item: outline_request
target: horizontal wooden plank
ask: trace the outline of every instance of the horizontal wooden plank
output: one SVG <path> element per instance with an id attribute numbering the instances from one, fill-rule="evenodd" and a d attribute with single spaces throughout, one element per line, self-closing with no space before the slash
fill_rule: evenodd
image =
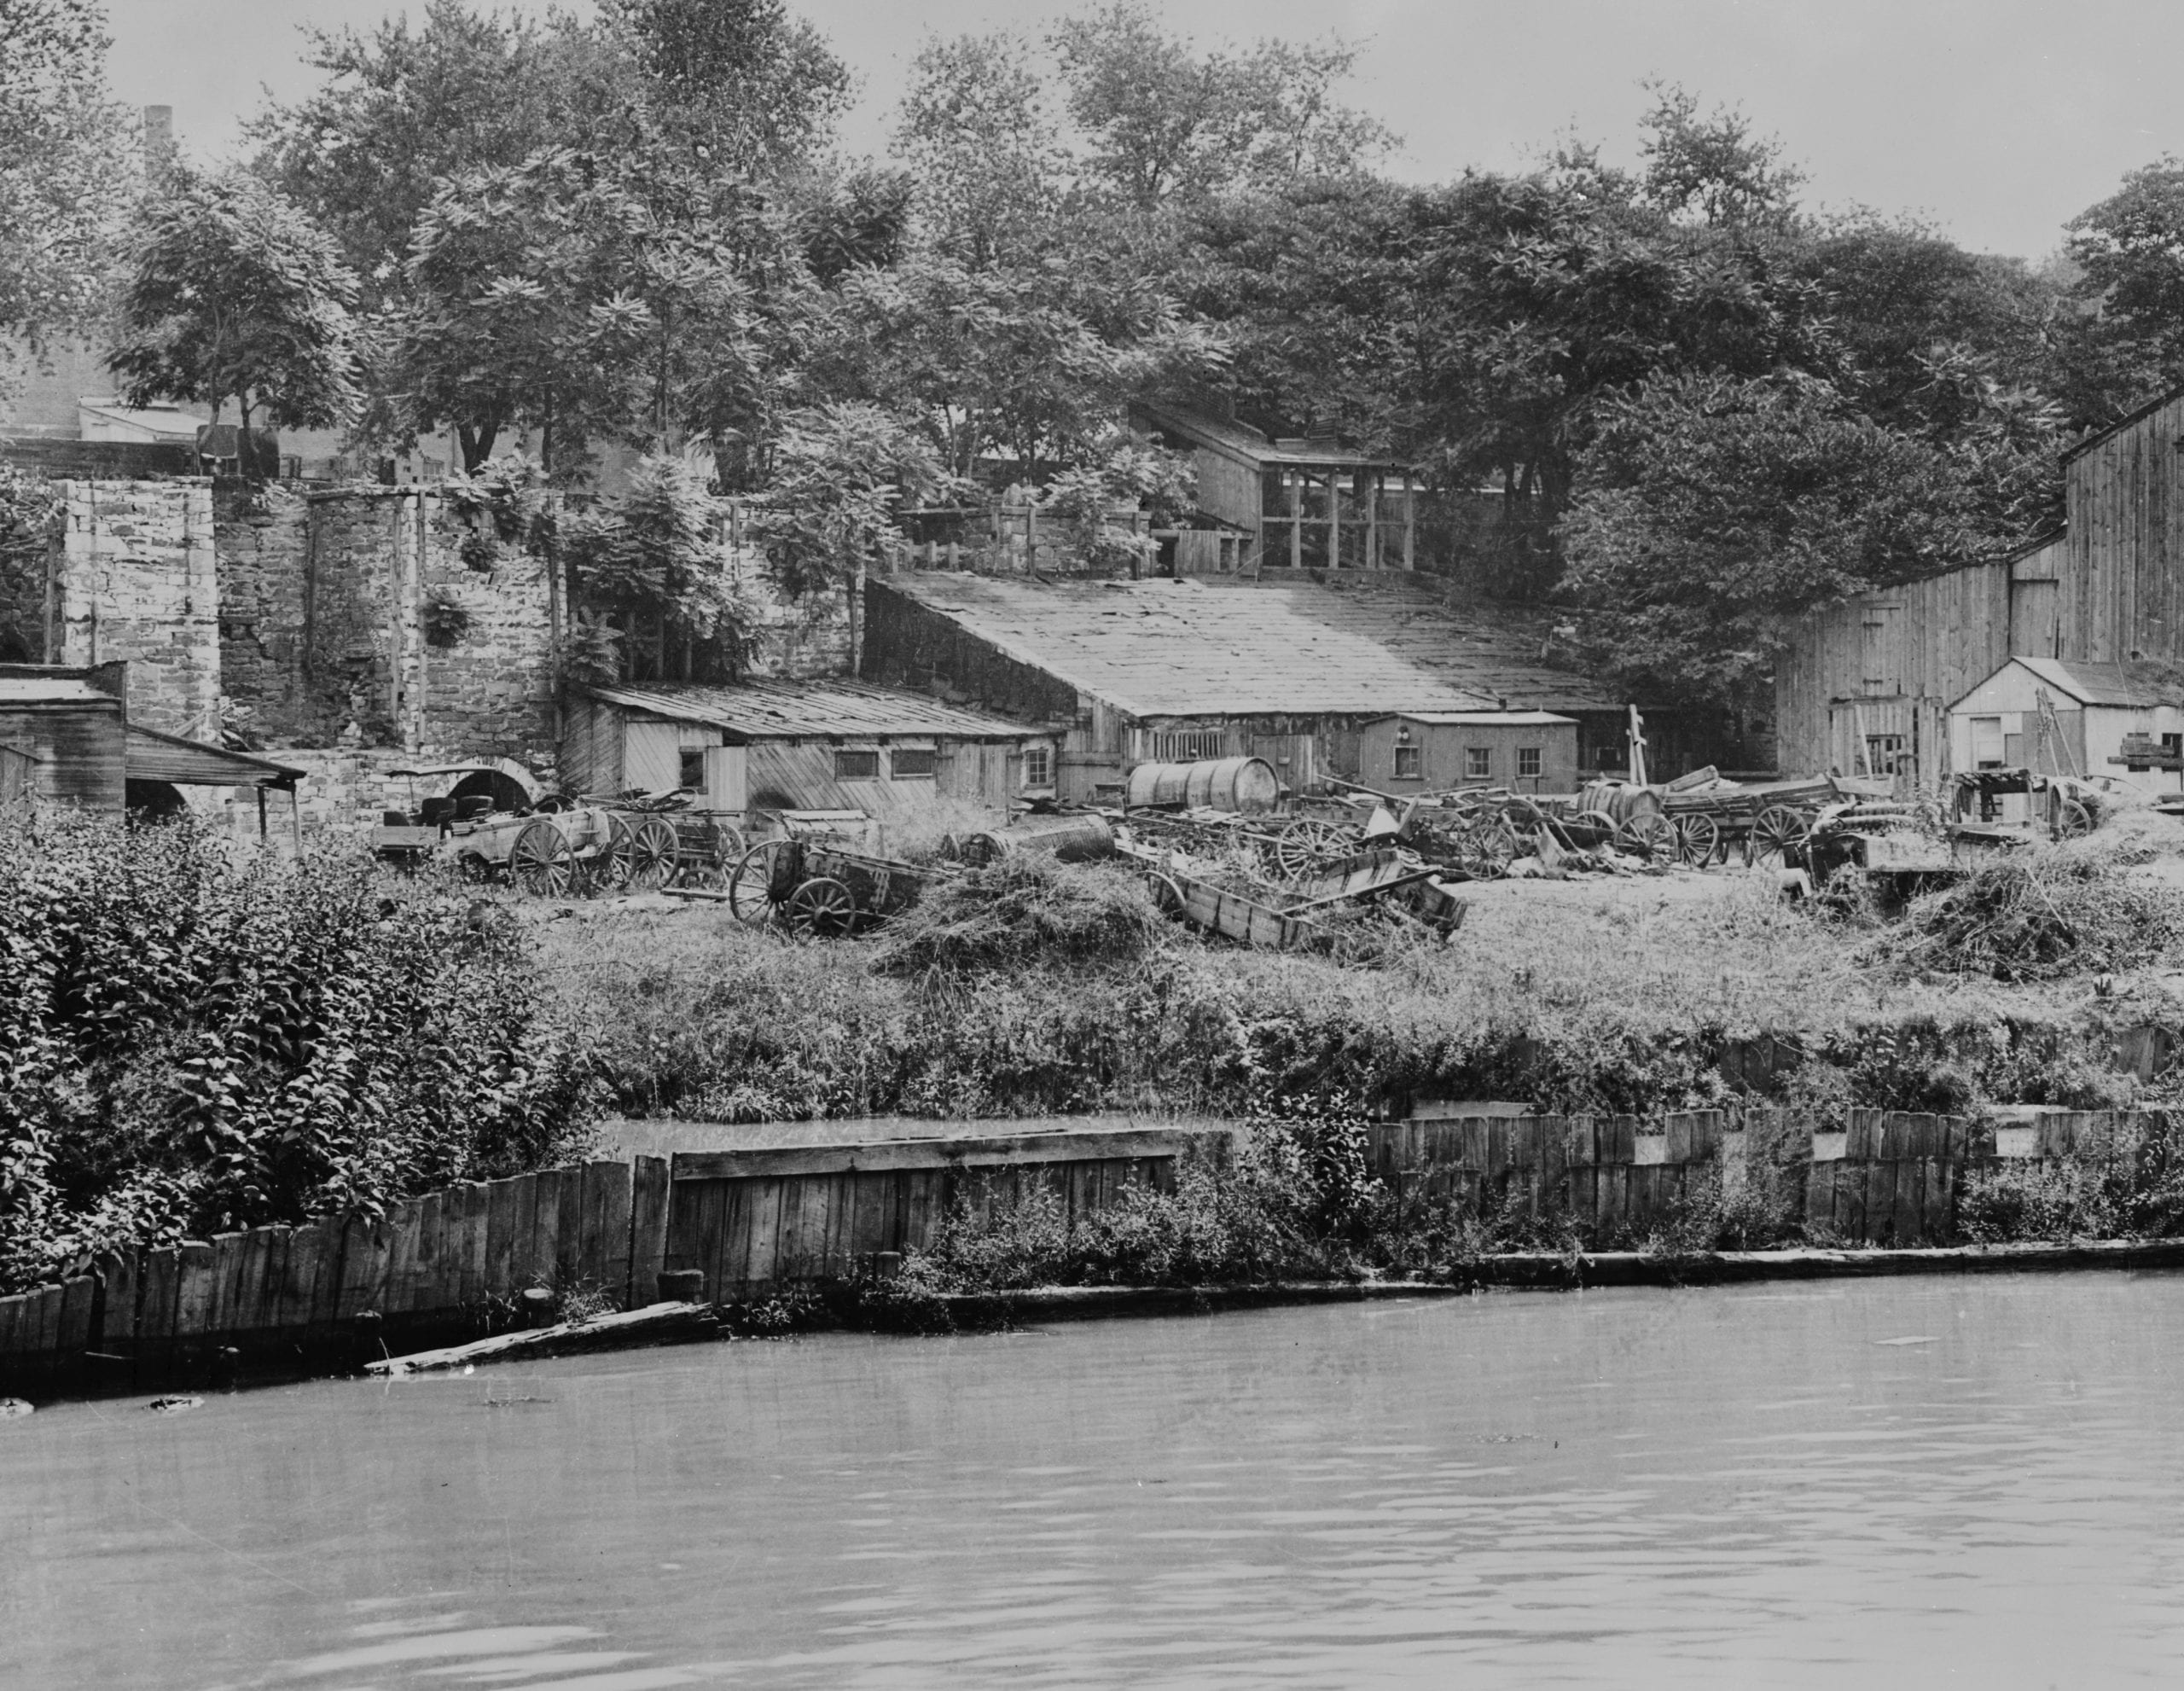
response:
<path id="1" fill-rule="evenodd" d="M 671 1160 L 671 1179 L 778 1178 L 801 1175 L 1106 1160 L 1120 1158 L 1171 1157 L 1225 1136 L 1223 1130 L 1135 1130 L 1108 1132 L 1043 1134 L 997 1138 L 897 1140 L 858 1144 L 675 1153 Z"/>

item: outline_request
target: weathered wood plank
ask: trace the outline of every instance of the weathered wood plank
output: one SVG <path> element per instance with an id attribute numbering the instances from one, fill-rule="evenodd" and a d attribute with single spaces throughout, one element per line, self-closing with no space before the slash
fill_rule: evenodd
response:
<path id="1" fill-rule="evenodd" d="M 625 1162 L 596 1159 L 584 1165 L 583 1276 L 619 1299 L 628 1285 L 631 1196 L 630 1167 Z"/>
<path id="2" fill-rule="evenodd" d="M 948 1165 L 989 1167 L 1129 1157 L 1175 1155 L 1217 1135 L 1213 1131 L 1161 1129 L 1094 1133 L 1051 1133 L 989 1139 L 909 1140 L 860 1144 L 675 1153 L 671 1159 L 671 1179 L 758 1178 Z"/>
<path id="3" fill-rule="evenodd" d="M 517 1243 L 516 1229 L 520 1200 L 519 1188 L 529 1177 L 514 1177 L 493 1180 L 486 1183 L 485 1255 L 481 1277 L 483 1298 L 512 1299 L 520 1289 L 514 1283 Z"/>
<path id="4" fill-rule="evenodd" d="M 573 1287 L 583 1280 L 583 1219 L 584 1198 L 583 1166 L 571 1165 L 560 1170 L 555 1271 L 557 1286 Z"/>
<path id="5" fill-rule="evenodd" d="M 382 1316 L 392 1316 L 409 1314 L 415 1307 L 421 1241 L 422 1200 L 412 1199 L 389 1205 L 386 1215 L 386 1253 L 382 1289 L 378 1306 Z"/>
<path id="6" fill-rule="evenodd" d="M 90 1346 L 94 1324 L 98 1293 L 98 1282 L 94 1276 L 84 1275 L 62 1282 L 57 1351 L 65 1358 L 78 1358 Z"/>
<path id="7" fill-rule="evenodd" d="M 625 1307 L 636 1308 L 649 1302 L 656 1294 L 657 1276 L 664 1264 L 671 1188 L 667 1159 L 639 1155 L 631 1164 L 631 1213 L 630 1234 L 630 1270 Z M 708 1270 L 708 1291 L 717 1285 L 712 1270 Z"/>
<path id="8" fill-rule="evenodd" d="M 551 1286 L 555 1282 L 561 1253 L 561 1233 L 562 1171 L 557 1169 L 537 1171 L 533 1177 L 532 1215 L 526 1285 Z"/>
<path id="9" fill-rule="evenodd" d="M 98 1333 L 94 1337 L 94 1347 L 125 1355 L 133 1354 L 141 1299 L 141 1252 L 134 1245 L 101 1253 L 96 1265 L 102 1284 Z"/>

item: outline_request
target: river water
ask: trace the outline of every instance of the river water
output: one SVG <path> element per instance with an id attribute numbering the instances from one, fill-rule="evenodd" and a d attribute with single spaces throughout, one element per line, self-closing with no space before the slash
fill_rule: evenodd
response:
<path id="1" fill-rule="evenodd" d="M 839 1337 L 627 1353 L 402 1383 L 329 1382 L 209 1396 L 200 1409 L 155 1415 L 140 1399 L 58 1406 L 0 1424 L 0 1686 L 25 1687 L 578 1688 L 770 1687 L 2100 1686 L 2184 1677 L 2184 1279 L 2106 1274 L 1531 1295 L 1070 1324 L 1019 1335 L 927 1340 Z"/>

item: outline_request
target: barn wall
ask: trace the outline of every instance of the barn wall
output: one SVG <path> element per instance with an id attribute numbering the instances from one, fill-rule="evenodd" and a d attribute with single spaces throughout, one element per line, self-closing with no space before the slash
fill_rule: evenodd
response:
<path id="1" fill-rule="evenodd" d="M 125 803 L 125 723 L 119 711 L 87 703 L 0 706 L 0 738 L 40 760 L 32 769 L 31 788 L 41 799 L 111 814 L 120 814 Z"/>
<path id="2" fill-rule="evenodd" d="M 2095 661 L 2127 661 L 2138 657 L 2184 661 L 2184 497 L 2180 497 L 2179 442 L 2184 439 L 2184 395 L 2163 402 L 2137 421 L 2085 448 L 2067 462 L 2065 560 L 2060 573 L 2059 617 L 2065 656 Z"/>

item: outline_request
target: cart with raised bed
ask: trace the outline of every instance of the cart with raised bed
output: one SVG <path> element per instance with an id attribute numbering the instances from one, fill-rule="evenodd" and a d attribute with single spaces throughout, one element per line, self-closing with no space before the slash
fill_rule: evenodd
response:
<path id="1" fill-rule="evenodd" d="M 626 886 L 632 891 L 653 891 L 675 886 L 717 890 L 724 887 L 729 874 L 748 848 L 741 830 L 723 812 L 695 810 L 673 802 L 616 801 L 610 807 L 630 832 Z"/>
<path id="2" fill-rule="evenodd" d="M 1788 865 L 1802 847 L 1821 810 L 1841 796 L 1836 783 L 1827 776 L 1744 785 L 1723 782 L 1685 790 L 1661 789 L 1662 811 L 1678 835 L 1680 857 L 1696 864 L 1728 861 L 1733 852 L 1740 853 L 1746 865 L 1780 869 Z"/>
<path id="3" fill-rule="evenodd" d="M 962 872 L 948 864 L 915 864 L 856 851 L 835 840 L 791 835 L 760 842 L 744 852 L 727 877 L 726 898 L 735 917 L 753 926 L 780 927 L 799 939 L 843 938 L 868 929 L 913 906 L 930 884 Z"/>

